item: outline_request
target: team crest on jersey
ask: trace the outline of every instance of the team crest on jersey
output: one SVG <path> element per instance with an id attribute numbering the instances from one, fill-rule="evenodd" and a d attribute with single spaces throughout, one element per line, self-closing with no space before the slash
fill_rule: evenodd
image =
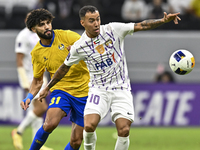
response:
<path id="1" fill-rule="evenodd" d="M 102 54 L 106 51 L 105 50 L 102 44 L 100 45 L 98 45 L 95 49 L 101 54 Z"/>
<path id="2" fill-rule="evenodd" d="M 110 48 L 114 47 L 113 46 L 113 43 L 111 39 L 110 39 L 106 41 L 105 45 Z"/>
<path id="3" fill-rule="evenodd" d="M 59 44 L 58 47 L 60 50 L 64 50 L 65 47 L 64 44 Z"/>

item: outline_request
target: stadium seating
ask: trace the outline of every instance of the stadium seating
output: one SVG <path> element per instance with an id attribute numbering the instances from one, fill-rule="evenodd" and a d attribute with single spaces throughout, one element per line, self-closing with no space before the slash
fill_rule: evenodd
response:
<path id="1" fill-rule="evenodd" d="M 7 28 L 10 29 L 21 29 L 25 27 L 24 20 L 29 10 L 27 6 L 24 6 L 17 5 L 13 6 L 11 14 L 7 24 Z"/>
<path id="2" fill-rule="evenodd" d="M 7 18 L 6 17 L 6 13 L 5 6 L 0 6 L 0 29 L 5 29 L 6 27 Z"/>

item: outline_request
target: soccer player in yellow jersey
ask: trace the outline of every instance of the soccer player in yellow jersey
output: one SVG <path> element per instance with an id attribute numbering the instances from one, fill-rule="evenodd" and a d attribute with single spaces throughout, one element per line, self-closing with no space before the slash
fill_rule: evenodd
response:
<path id="1" fill-rule="evenodd" d="M 82 142 L 83 136 L 83 113 L 88 93 L 89 73 L 85 63 L 82 61 L 77 64 L 72 66 L 69 73 L 64 76 L 60 82 L 51 88 L 51 100 L 48 109 L 44 124 L 41 127 L 37 132 L 31 145 L 30 150 L 39 150 L 41 146 L 45 143 L 49 135 L 57 126 L 62 118 L 67 116 L 71 109 L 70 121 L 72 122 L 72 132 L 70 141 L 65 148 L 65 150 L 78 150 Z M 64 61 L 69 52 L 67 47 L 71 45 L 79 39 L 80 35 L 72 31 L 68 30 L 52 30 L 52 22 L 53 18 L 54 18 L 50 12 L 42 8 L 31 11 L 27 17 L 26 24 L 27 28 L 35 33 L 39 36 L 40 40 L 33 49 L 31 53 L 32 56 L 33 74 L 34 75 L 29 93 L 25 99 L 21 103 L 21 107 L 25 110 L 29 107 L 28 105 L 41 88 L 43 81 L 43 74 L 46 69 L 50 74 L 52 78 L 56 71 L 59 67 Z"/>

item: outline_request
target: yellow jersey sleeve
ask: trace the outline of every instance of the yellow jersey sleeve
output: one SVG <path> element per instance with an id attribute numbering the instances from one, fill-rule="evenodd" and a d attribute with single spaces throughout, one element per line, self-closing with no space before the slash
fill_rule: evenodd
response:
<path id="1" fill-rule="evenodd" d="M 39 57 L 38 57 L 37 53 L 33 53 L 31 52 L 32 59 L 33 71 L 33 76 L 36 78 L 38 78 L 42 76 L 45 71 L 45 66 L 42 65 L 44 64 L 41 64 L 38 60 Z"/>

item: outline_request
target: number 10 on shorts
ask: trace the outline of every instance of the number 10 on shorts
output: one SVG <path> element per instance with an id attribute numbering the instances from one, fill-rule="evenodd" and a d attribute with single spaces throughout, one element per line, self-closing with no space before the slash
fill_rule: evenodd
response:
<path id="1" fill-rule="evenodd" d="M 97 106 L 99 104 L 100 96 L 92 94 L 89 102 L 92 103 L 96 104 Z"/>

